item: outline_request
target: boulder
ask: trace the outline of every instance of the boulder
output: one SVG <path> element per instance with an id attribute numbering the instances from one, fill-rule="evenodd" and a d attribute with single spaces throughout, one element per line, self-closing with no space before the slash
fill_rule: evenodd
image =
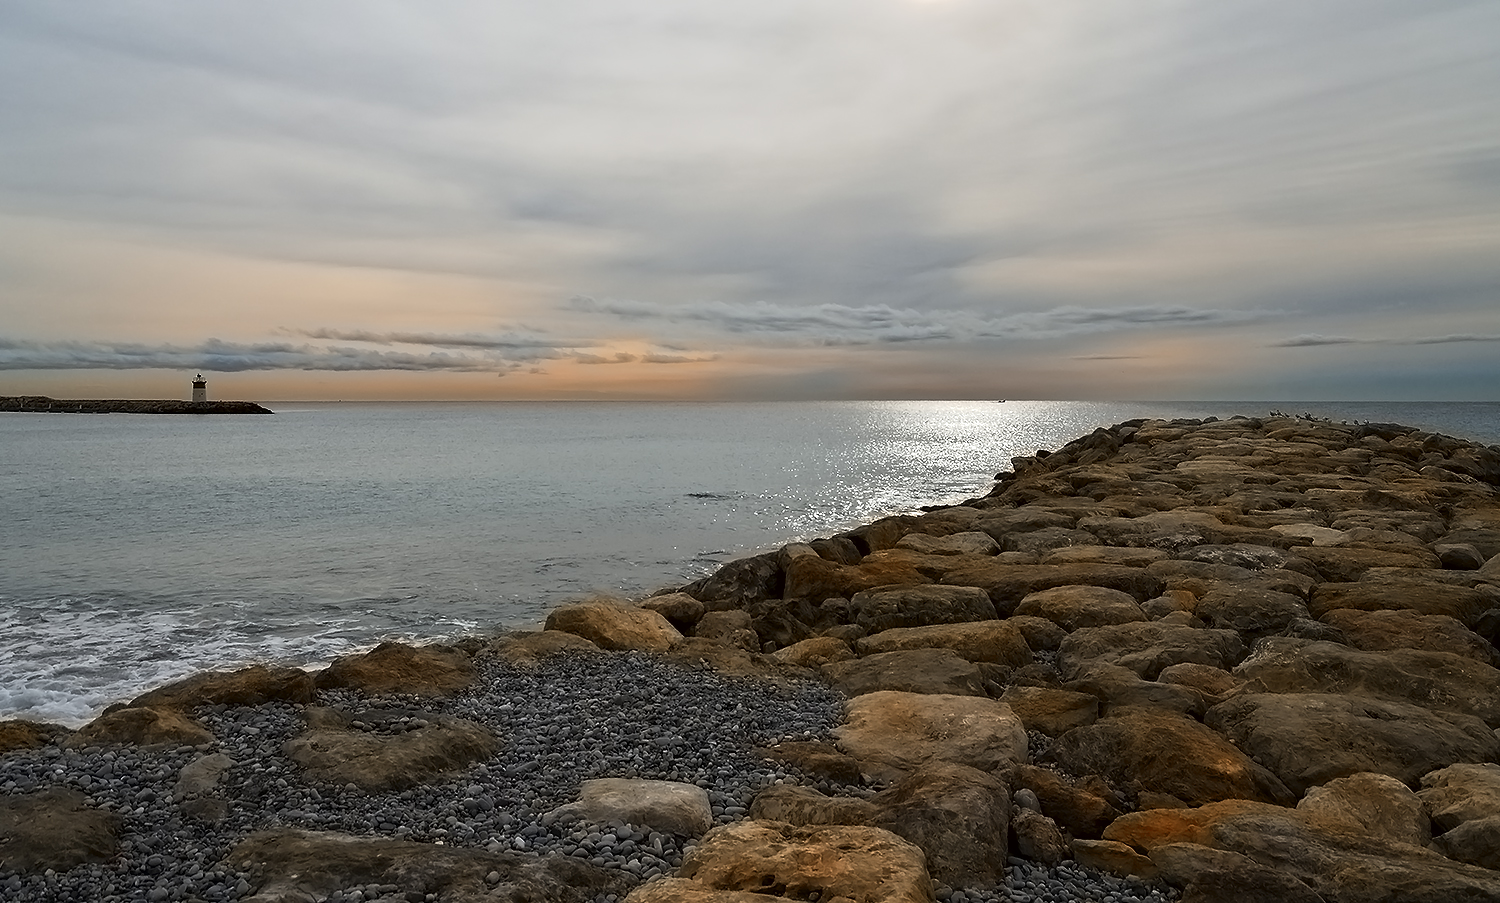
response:
<path id="1" fill-rule="evenodd" d="M 1329 903 L 1419 903 L 1438 900 L 1500 900 L 1500 874 L 1450 860 L 1423 848 L 1382 838 L 1322 829 L 1297 810 L 1245 800 L 1228 800 L 1191 809 L 1159 809 L 1125 814 L 1105 831 L 1104 839 L 1125 843 L 1150 856 L 1168 882 L 1189 886 L 1203 875 L 1216 870 L 1224 858 L 1205 852 L 1203 848 L 1241 855 L 1266 871 L 1244 873 L 1243 895 L 1235 895 L 1232 887 L 1223 888 L 1219 900 L 1267 899 L 1249 895 L 1257 884 L 1272 874 L 1300 882 Z M 1316 900 L 1292 889 L 1272 887 L 1272 893 L 1292 893 L 1291 900 Z"/>
<path id="2" fill-rule="evenodd" d="M 1415 649 L 1457 654 L 1491 666 L 1500 661 L 1494 646 L 1454 618 L 1444 615 L 1426 615 L 1414 610 L 1388 611 L 1361 611 L 1349 609 L 1335 609 L 1324 614 L 1320 620 L 1340 630 L 1349 645 L 1361 650 L 1374 652 L 1401 649 Z"/>
<path id="3" fill-rule="evenodd" d="M 405 694 L 429 696 L 451 695 L 469 687 L 473 682 L 475 674 L 472 659 L 461 651 L 443 646 L 414 646 L 387 642 L 364 654 L 337 658 L 327 669 L 315 675 L 318 689 L 353 688 L 369 695 Z"/>
<path id="4" fill-rule="evenodd" d="M 999 545 L 989 534 L 982 532 L 963 532 L 936 537 L 918 533 L 908 534 L 899 540 L 895 547 L 929 555 L 997 555 L 1001 550 Z"/>
<path id="5" fill-rule="evenodd" d="M 1010 817 L 1010 790 L 992 775 L 967 766 L 932 761 L 869 800 L 877 811 L 872 825 L 886 829 L 919 847 L 926 856 L 927 871 L 935 881 L 954 887 L 992 886 L 1004 880 Z"/>
<path id="6" fill-rule="evenodd" d="M 965 586 L 886 586 L 857 593 L 849 600 L 852 621 L 871 634 L 893 629 L 996 619 L 996 612 L 987 595 L 981 589 Z"/>
<path id="7" fill-rule="evenodd" d="M 833 537 L 824 539 L 816 539 L 809 542 L 808 546 L 820 557 L 839 564 L 850 565 L 858 564 L 862 560 L 863 554 L 852 540 L 847 537 Z"/>
<path id="8" fill-rule="evenodd" d="M 499 747 L 498 741 L 481 725 L 457 718 L 391 710 L 355 714 L 326 709 L 313 709 L 308 712 L 309 730 L 285 743 L 285 754 L 315 778 L 338 784 L 352 783 L 369 791 L 409 788 L 438 778 L 490 757 Z M 423 726 L 391 732 L 391 722 L 382 723 L 380 718 L 410 717 L 414 714 L 427 723 Z"/>
<path id="9" fill-rule="evenodd" d="M 1436 568 L 1442 566 L 1438 557 L 1427 550 L 1418 548 L 1398 550 L 1389 548 L 1327 547 L 1310 546 L 1298 549 L 1300 557 L 1312 563 L 1323 580 L 1333 582 L 1358 581 L 1371 567 Z"/>
<path id="10" fill-rule="evenodd" d="M 825 680 L 850 697 L 884 690 L 892 690 L 910 693 L 979 696 L 987 695 L 979 669 L 971 662 L 946 649 L 912 649 L 874 654 L 862 658 L 825 664 L 819 669 Z"/>
<path id="11" fill-rule="evenodd" d="M 173 793 L 173 800 L 179 802 L 185 799 L 211 793 L 217 786 L 224 773 L 235 764 L 234 760 L 222 753 L 201 756 L 183 767 L 180 772 Z"/>
<path id="12" fill-rule="evenodd" d="M 70 731 L 57 725 L 20 719 L 0 721 L 0 755 L 17 750 L 34 749 L 66 738 Z"/>
<path id="13" fill-rule="evenodd" d="M 493 641 L 481 651 L 481 655 L 493 655 L 514 666 L 525 668 L 535 668 L 543 660 L 554 656 L 583 652 L 596 652 L 600 649 L 592 642 L 574 634 L 555 630 L 517 632 Z"/>
<path id="14" fill-rule="evenodd" d="M 1123 708 L 1147 708 L 1200 718 L 1207 709 L 1207 703 L 1202 693 L 1191 687 L 1142 679 L 1129 669 L 1101 662 L 1092 662 L 1084 665 L 1074 672 L 1073 679 L 1064 685 L 1065 690 L 1093 695 L 1099 700 L 1101 714 L 1107 717 Z"/>
<path id="15" fill-rule="evenodd" d="M 1093 534 L 1085 530 L 1066 528 L 1045 528 L 1023 533 L 1006 534 L 1000 542 L 1004 554 L 1031 556 L 1034 560 L 1039 556 L 1046 556 L 1055 551 L 1081 545 L 1091 545 L 1098 540 Z"/>
<path id="16" fill-rule="evenodd" d="M 1279 782 L 1218 733 L 1192 719 L 1151 709 L 1131 709 L 1062 735 L 1051 747 L 1047 755 L 1069 774 L 1098 774 L 1115 786 L 1170 794 L 1192 805 L 1232 798 L 1290 802 L 1295 799 Z"/>
<path id="17" fill-rule="evenodd" d="M 105 712 L 70 736 L 63 745 L 70 748 L 79 748 L 107 744 L 120 744 L 152 747 L 207 744 L 214 741 L 214 735 L 201 725 L 175 709 L 133 705 Z"/>
<path id="18" fill-rule="evenodd" d="M 1202 664 L 1226 670 L 1231 669 L 1245 657 L 1247 648 L 1238 632 L 1230 630 L 1204 629 L 1166 623 L 1158 621 L 1079 629 L 1069 635 L 1058 648 L 1058 666 L 1063 674 L 1074 674 L 1087 662 L 1103 662 L 1124 667 L 1149 680 L 1155 679 L 1163 669 L 1177 664 L 1190 663 Z"/>
<path id="19" fill-rule="evenodd" d="M 1442 568 L 1454 570 L 1479 570 L 1487 559 L 1474 545 L 1467 543 L 1438 542 L 1431 545 L 1431 550 L 1438 558 Z"/>
<path id="20" fill-rule="evenodd" d="M 1115 565 L 1084 564 L 1032 565 L 1009 564 L 989 558 L 949 570 L 939 581 L 946 585 L 979 587 L 986 591 L 999 616 L 1008 617 L 1026 596 L 1034 592 L 1060 586 L 1098 586 L 1125 592 L 1139 602 L 1158 596 L 1166 588 L 1164 582 L 1142 569 Z"/>
<path id="21" fill-rule="evenodd" d="M 877 815 L 877 807 L 871 801 L 857 797 L 829 796 L 811 787 L 783 784 L 767 786 L 756 795 L 749 808 L 749 817 L 754 820 L 777 822 L 800 826 L 813 825 L 871 825 Z"/>
<path id="22" fill-rule="evenodd" d="M 1005 620 L 1020 630 L 1029 648 L 1034 651 L 1056 651 L 1067 635 L 1066 631 L 1051 621 L 1037 617 L 1014 615 Z"/>
<path id="23" fill-rule="evenodd" d="M 1028 594 L 1022 599 L 1014 611 L 1014 615 L 1040 617 L 1050 621 L 1070 632 L 1076 629 L 1145 621 L 1147 617 L 1134 597 L 1118 590 L 1094 586 L 1060 586 Z"/>
<path id="24" fill-rule="evenodd" d="M 1073 858 L 1079 865 L 1124 878 L 1134 878 L 1147 881 L 1157 879 L 1159 875 L 1158 868 L 1151 859 L 1142 855 L 1126 844 L 1114 841 L 1081 838 L 1072 840 L 1071 847 Z"/>
<path id="25" fill-rule="evenodd" d="M 92 808 L 80 793 L 58 787 L 31 793 L 0 795 L 0 868 L 0 872 L 40 873 L 49 870 L 65 871 L 83 864 L 108 862 L 116 853 L 118 832 L 121 825 L 121 816 Z"/>
<path id="26" fill-rule="evenodd" d="M 1500 765 L 1489 763 L 1465 763 L 1452 765 L 1424 775 L 1420 779 L 1421 789 L 1417 794 L 1439 832 L 1447 832 L 1466 822 L 1488 817 L 1500 812 Z"/>
<path id="27" fill-rule="evenodd" d="M 823 900 L 846 900 L 850 903 L 931 903 L 934 897 L 922 850 L 887 830 L 864 826 L 796 826 L 774 822 L 745 821 L 713 829 L 686 858 L 676 877 L 708 890 L 751 892 L 761 896 L 806 900 L 814 895 Z M 659 896 L 679 891 L 668 882 L 654 882 L 631 895 L 629 903 L 661 903 L 668 900 L 713 900 L 702 896 Z"/>
<path id="28" fill-rule="evenodd" d="M 1500 740 L 1479 718 L 1449 713 L 1435 713 L 1408 703 L 1346 695 L 1289 693 L 1268 694 L 1250 693 L 1211 707 L 1204 721 L 1230 739 L 1240 749 L 1271 770 L 1296 794 L 1339 777 L 1368 772 L 1390 775 L 1412 787 L 1423 774 L 1459 762 L 1493 761 L 1500 753 Z"/>
<path id="29" fill-rule="evenodd" d="M 1500 814 L 1494 814 L 1487 817 L 1466 822 L 1445 833 L 1436 839 L 1436 847 L 1451 859 L 1492 870 L 1500 870 Z"/>
<path id="30" fill-rule="evenodd" d="M 1405 702 L 1438 712 L 1477 716 L 1492 728 L 1500 727 L 1500 670 L 1459 654 L 1409 649 L 1367 652 L 1338 644 L 1277 637 L 1268 639 L 1256 647 L 1254 654 L 1233 671 L 1236 677 L 1246 682 L 1248 691 L 1278 693 L 1332 693 Z"/>
<path id="31" fill-rule="evenodd" d="M 145 693 L 128 703 L 133 707 L 145 707 L 186 709 L 202 705 L 233 705 L 250 706 L 272 701 L 307 703 L 313 700 L 315 693 L 314 675 L 299 668 L 274 668 L 263 665 L 257 665 L 232 672 L 203 672 Z"/>
<path id="32" fill-rule="evenodd" d="M 443 900 L 460 903 L 516 903 L 545 900 L 551 903 L 589 903 L 610 893 L 622 897 L 634 881 L 621 871 L 596 867 L 579 858 L 558 855 L 540 856 L 507 852 L 491 853 L 476 848 L 286 829 L 257 832 L 233 847 L 226 858 L 232 867 L 247 872 L 254 895 L 240 899 L 257 902 L 323 900 L 350 887 L 394 886 L 397 891 L 382 900 L 422 899 L 441 887 Z"/>
<path id="33" fill-rule="evenodd" d="M 759 636 L 753 628 L 751 615 L 747 611 L 737 610 L 720 610 L 706 613 L 697 623 L 694 629 L 694 637 L 698 639 L 740 648 L 750 652 L 758 652 L 761 648 Z"/>
<path id="34" fill-rule="evenodd" d="M 828 663 L 847 661 L 855 658 L 855 654 L 848 643 L 834 637 L 822 636 L 810 638 L 777 650 L 771 655 L 777 660 L 802 667 L 815 668 Z"/>
<path id="35" fill-rule="evenodd" d="M 1068 779 L 1052 770 L 1030 765 L 1022 765 L 1015 771 L 1014 782 L 1016 786 L 1033 794 L 1037 799 L 1041 813 L 1046 815 L 1075 838 L 1099 838 L 1104 829 L 1120 815 L 1120 802 L 1102 779 L 1094 777 L 1077 780 Z"/>
<path id="36" fill-rule="evenodd" d="M 859 639 L 854 646 L 863 655 L 914 649 L 947 649 L 972 662 L 990 662 L 1014 668 L 1023 666 L 1032 662 L 1032 653 L 1021 627 L 1009 621 L 995 620 L 980 620 L 962 623 L 887 629 Z"/>
<path id="37" fill-rule="evenodd" d="M 760 599 L 780 597 L 783 591 L 785 577 L 778 551 L 729 562 L 713 574 L 682 588 L 681 591 L 703 601 L 710 610 L 738 609 Z"/>
<path id="38" fill-rule="evenodd" d="M 1315 587 L 1308 605 L 1311 616 L 1319 618 L 1336 609 L 1349 609 L 1365 611 L 1414 610 L 1425 615 L 1441 615 L 1451 617 L 1468 627 L 1473 627 L 1480 615 L 1492 605 L 1492 600 L 1482 591 L 1474 588 L 1428 581 L 1383 579 L 1348 583 L 1324 583 Z"/>
<path id="39" fill-rule="evenodd" d="M 706 605 L 686 592 L 674 592 L 649 597 L 637 603 L 639 607 L 656 612 L 665 618 L 680 631 L 690 630 L 706 612 Z"/>
<path id="40" fill-rule="evenodd" d="M 956 695 L 935 695 L 882 691 L 856 697 L 845 704 L 845 723 L 832 731 L 841 750 L 860 761 L 863 771 L 881 779 L 894 780 L 934 761 L 967 765 L 986 772 L 1007 771 L 1027 761 L 1027 739 L 1024 727 L 1007 705 L 990 698 Z"/>
<path id="41" fill-rule="evenodd" d="M 804 599 L 816 604 L 830 598 L 848 598 L 860 592 L 882 586 L 928 584 L 932 580 L 905 560 L 874 560 L 867 558 L 857 565 L 841 565 L 814 555 L 796 557 L 788 565 L 783 595 L 787 599 Z"/>
<path id="42" fill-rule="evenodd" d="M 1250 643 L 1263 637 L 1282 633 L 1293 620 L 1309 617 L 1309 611 L 1302 599 L 1295 595 L 1246 585 L 1223 585 L 1210 590 L 1199 602 L 1194 611 L 1196 615 L 1212 628 L 1236 630 Z"/>
<path id="43" fill-rule="evenodd" d="M 548 615 L 545 626 L 547 630 L 558 630 L 583 637 L 603 649 L 665 652 L 682 641 L 682 634 L 658 613 L 609 600 L 592 600 L 560 606 Z"/>
<path id="44" fill-rule="evenodd" d="M 657 831 L 692 837 L 701 836 L 713 826 L 713 816 L 707 791 L 697 785 L 667 781 L 615 778 L 584 780 L 577 801 L 553 809 L 549 814 L 558 821 L 617 822 L 645 826 Z"/>
<path id="45" fill-rule="evenodd" d="M 1142 568 L 1168 557 L 1168 553 L 1161 549 L 1124 546 L 1078 545 L 1051 551 L 1043 557 L 1041 563 L 1047 565 L 1084 564 L 1103 564 L 1137 568 Z"/>
<path id="46" fill-rule="evenodd" d="M 1168 684 L 1175 684 L 1193 688 L 1203 694 L 1206 700 L 1221 701 L 1217 698 L 1227 696 L 1244 683 L 1227 670 L 1208 665 L 1193 663 L 1184 663 L 1164 668 L 1157 677 L 1157 681 Z"/>
<path id="47" fill-rule="evenodd" d="M 1305 823 L 1330 831 L 1361 834 L 1416 846 L 1426 846 L 1431 839 L 1431 823 L 1420 799 L 1401 781 L 1383 774 L 1360 773 L 1340 778 L 1309 790 L 1296 806 Z"/>
<path id="48" fill-rule="evenodd" d="M 1046 816 L 1028 809 L 1023 808 L 1013 811 L 1010 831 L 1014 834 L 1016 850 L 1021 857 L 1050 866 L 1056 865 L 1070 854 L 1071 846 L 1055 822 Z"/>
<path id="49" fill-rule="evenodd" d="M 1050 736 L 1059 736 L 1067 731 L 1094 723 L 1100 715 L 1100 699 L 1094 694 L 1053 688 L 1013 685 L 1006 689 L 1001 698 L 1021 720 L 1027 731 L 1037 731 Z"/>

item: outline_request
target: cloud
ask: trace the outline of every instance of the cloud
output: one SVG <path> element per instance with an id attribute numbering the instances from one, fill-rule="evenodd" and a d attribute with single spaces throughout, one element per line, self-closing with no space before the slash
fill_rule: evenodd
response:
<path id="1" fill-rule="evenodd" d="M 1306 334 L 1271 343 L 1271 347 L 1312 347 L 1353 344 L 1370 345 L 1390 345 L 1413 346 L 1464 343 L 1483 343 L 1500 342 L 1500 334 L 1454 334 L 1439 336 L 1405 338 L 1359 338 Z"/>
<path id="2" fill-rule="evenodd" d="M 576 296 L 565 305 L 569 310 L 632 322 L 668 323 L 668 328 L 683 323 L 702 324 L 711 331 L 738 338 L 755 337 L 778 342 L 792 340 L 808 344 L 830 346 L 998 339 L 1052 338 L 1144 328 L 1218 326 L 1250 322 L 1274 316 L 1274 312 L 1220 311 L 1164 305 L 1109 309 L 1066 306 L 1046 311 L 1012 314 L 951 308 L 922 311 L 883 305 L 858 306 L 829 303 L 807 306 L 761 301 L 741 304 L 713 301 L 673 304 Z"/>
<path id="3" fill-rule="evenodd" d="M 1287 339 L 1270 343 L 1270 347 L 1314 347 L 1349 344 L 1361 344 L 1370 341 L 1347 337 L 1337 336 L 1327 336 L 1315 334 L 1304 334 L 1291 337 Z"/>
<path id="4" fill-rule="evenodd" d="M 0 341 L 0 370 L 119 370 L 166 369 L 229 372 L 281 370 L 325 371 L 413 371 L 502 372 L 515 366 L 497 358 L 435 352 L 426 355 L 336 346 L 323 347 L 285 343 L 235 343 L 211 339 L 194 346 L 117 343 Z"/>
<path id="5" fill-rule="evenodd" d="M 1500 335 L 1494 334 L 1457 334 L 1434 337 L 1430 337 L 1408 340 L 1402 344 L 1422 345 L 1458 343 L 1479 343 L 1500 342 Z"/>
<path id="6" fill-rule="evenodd" d="M 449 334 L 406 332 L 379 332 L 368 330 L 320 328 L 283 331 L 315 339 L 348 341 L 387 345 L 397 344 L 480 349 L 507 352 L 507 356 L 539 352 L 541 357 L 558 356 L 566 349 L 593 343 L 575 341 L 571 342 L 536 336 L 524 336 L 513 333 L 490 335 L 471 333 L 455 335 Z"/>

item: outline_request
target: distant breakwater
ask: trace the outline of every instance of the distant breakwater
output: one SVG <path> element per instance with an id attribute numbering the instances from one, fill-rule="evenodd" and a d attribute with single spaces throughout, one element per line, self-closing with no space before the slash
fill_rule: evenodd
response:
<path id="1" fill-rule="evenodd" d="M 157 414 L 270 414 L 274 412 L 253 402 L 237 401 L 217 401 L 193 402 L 178 400 L 90 399 L 54 399 L 49 396 L 0 396 L 0 412 L 12 413 Z"/>

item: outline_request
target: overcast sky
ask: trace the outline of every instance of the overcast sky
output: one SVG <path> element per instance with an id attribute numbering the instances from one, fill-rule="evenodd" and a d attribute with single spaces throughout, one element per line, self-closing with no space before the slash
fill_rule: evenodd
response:
<path id="1" fill-rule="evenodd" d="M 755 398 L 1500 399 L 1500 4 L 1492 0 L 581 0 L 244 1 L 9 0 L 0 6 L 0 394 L 179 397 L 199 369 L 218 398 Z"/>

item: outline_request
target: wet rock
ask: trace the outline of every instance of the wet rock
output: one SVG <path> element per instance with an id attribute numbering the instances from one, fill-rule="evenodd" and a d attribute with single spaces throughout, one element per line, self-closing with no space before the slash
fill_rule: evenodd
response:
<path id="1" fill-rule="evenodd" d="M 546 621 L 546 630 L 559 630 L 581 636 L 603 649 L 620 650 L 667 651 L 682 641 L 682 634 L 658 613 L 608 600 L 595 600 L 561 606 L 550 613 Z"/>
<path id="2" fill-rule="evenodd" d="M 315 692 L 314 675 L 299 668 L 272 668 L 261 664 L 232 672 L 203 672 L 145 693 L 128 703 L 132 707 L 144 707 L 186 709 L 202 705 L 232 705 L 251 706 L 273 701 L 300 703 L 312 702 Z"/>
<path id="3" fill-rule="evenodd" d="M 72 749 L 105 744 L 126 744 L 147 747 L 194 745 L 212 742 L 214 737 L 206 728 L 175 709 L 144 706 L 132 706 L 107 711 L 69 737 L 64 744 Z"/>
<path id="4" fill-rule="evenodd" d="M 119 816 L 90 807 L 80 793 L 58 788 L 28 794 L 0 796 L 0 873 L 12 870 L 25 873 L 40 872 L 49 869 L 64 871 L 85 863 L 106 861 L 115 854 L 121 820 Z"/>
<path id="5" fill-rule="evenodd" d="M 395 643 L 382 643 L 368 653 L 341 657 L 315 677 L 318 689 L 353 688 L 370 695 L 383 695 L 396 693 L 435 696 L 455 694 L 473 684 L 475 672 L 471 658 L 458 650 L 441 646 L 413 646 Z"/>
<path id="6" fill-rule="evenodd" d="M 713 815 L 707 791 L 695 785 L 678 782 L 616 778 L 604 778 L 584 781 L 577 801 L 552 810 L 551 815 L 558 820 L 579 820 L 602 823 L 617 822 L 647 826 L 656 830 L 688 836 L 700 836 L 712 827 Z"/>

